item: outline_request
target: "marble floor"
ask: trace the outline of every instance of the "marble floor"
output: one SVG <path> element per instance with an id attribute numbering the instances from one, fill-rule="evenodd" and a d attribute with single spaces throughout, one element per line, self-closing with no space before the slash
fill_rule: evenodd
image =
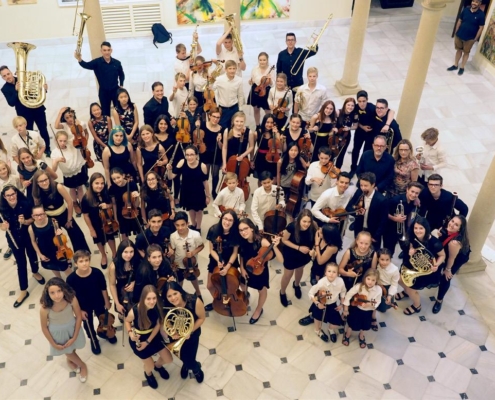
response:
<path id="1" fill-rule="evenodd" d="M 30 278 L 30 299 L 19 309 L 12 308 L 18 287 L 13 257 L 0 268 L 0 399 L 159 399 L 322 399 L 339 398 L 364 399 L 495 399 L 495 265 L 490 262 L 487 271 L 455 277 L 440 314 L 432 315 L 434 289 L 421 292 L 423 312 L 406 318 L 401 311 L 409 302 L 400 301 L 399 310 L 379 315 L 380 330 L 366 333 L 368 349 L 360 349 L 355 335 L 348 347 L 342 346 L 340 333 L 336 344 L 322 342 L 309 327 L 301 327 L 297 321 L 308 312 L 309 269 L 303 277 L 303 299 L 297 300 L 289 288 L 290 307 L 282 307 L 278 298 L 282 266 L 276 262 L 270 264 L 270 288 L 263 315 L 256 325 L 248 325 L 249 315 L 236 320 L 237 330 L 233 333 L 231 319 L 210 312 L 203 327 L 198 356 L 205 372 L 205 382 L 199 385 L 194 379 L 182 380 L 179 375 L 180 360 L 168 367 L 171 377 L 168 381 L 159 380 L 159 390 L 152 390 L 143 383 L 142 364 L 126 344 L 122 348 L 121 331 L 118 331 L 119 344 L 102 343 L 102 354 L 94 356 L 88 346 L 79 353 L 89 367 L 89 380 L 83 385 L 70 371 L 62 357 L 48 357 L 48 344 L 39 326 L 39 298 L 42 287 Z M 448 153 L 449 167 L 442 172 L 446 188 L 457 191 L 471 208 L 495 151 L 495 87 L 468 63 L 464 77 L 445 71 L 453 59 L 452 20 L 443 20 L 439 28 L 429 72 L 412 139 L 417 146 L 421 132 L 430 125 L 440 128 L 442 142 Z M 372 101 L 379 97 L 388 98 L 392 108 L 397 109 L 419 20 L 420 9 L 416 7 L 405 11 L 373 9 L 369 23 L 360 76 L 360 84 L 369 91 Z M 85 121 L 88 117 L 88 105 L 96 98 L 95 81 L 91 73 L 79 68 L 72 56 L 75 38 L 32 42 L 39 46 L 30 55 L 29 70 L 39 69 L 46 75 L 50 89 L 46 104 L 48 117 L 53 120 L 61 106 L 71 105 Z M 164 81 L 168 96 L 172 86 L 173 46 L 163 44 L 158 51 L 147 38 L 111 39 L 115 57 L 122 61 L 126 74 L 126 86 L 140 109 L 151 95 L 149 88 L 154 80 Z M 350 21 L 334 21 L 322 38 L 320 54 L 307 63 L 320 69 L 320 80 L 328 89 L 328 94 L 340 107 L 343 101 L 332 85 L 341 77 Z M 259 51 L 267 51 L 275 62 L 277 53 L 284 47 L 285 32 L 294 29 L 302 46 L 314 29 L 301 24 L 243 25 L 243 35 L 249 71 Z M 0 137 L 8 147 L 13 111 L 1 96 L 0 101 Z M 213 56 L 214 45 L 220 31 L 217 27 L 200 28 L 199 33 L 206 58 Z M 14 53 L 3 42 L 0 46 L 0 62 L 14 67 Z M 190 30 L 174 32 L 174 43 L 190 43 Z M 200 255 L 201 279 L 206 277 L 207 252 Z M 204 220 L 203 237 L 214 220 L 210 209 Z M 495 237 L 493 229 L 486 245 L 495 248 Z M 211 299 L 202 280 L 201 285 L 206 302 Z M 252 291 L 250 300 L 256 305 L 258 295 Z M 80 217 L 78 222 L 87 235 L 88 230 Z M 99 255 L 95 252 L 93 265 L 99 265 Z M 82 52 L 88 60 L 89 50 L 86 44 Z M 351 236 L 347 233 L 344 246 L 350 245 Z M 7 248 L 2 234 L 0 248 Z M 252 123 L 252 111 L 246 108 Z"/>

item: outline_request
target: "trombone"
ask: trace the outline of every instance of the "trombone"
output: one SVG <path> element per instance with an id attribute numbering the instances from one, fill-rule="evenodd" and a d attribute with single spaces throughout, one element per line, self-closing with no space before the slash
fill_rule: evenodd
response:
<path id="1" fill-rule="evenodd" d="M 291 75 L 296 75 L 299 73 L 310 53 L 316 51 L 317 44 L 330 22 L 333 18 L 333 13 L 331 13 L 327 19 L 324 25 L 321 29 L 318 34 L 313 33 L 310 38 L 313 39 L 313 43 L 307 47 L 307 52 L 301 51 L 290 71 Z M 298 61 L 300 65 L 295 69 L 296 65 L 298 65 Z M 304 58 L 299 62 L 302 56 Z M 303 52 L 305 55 L 303 56 Z"/>
<path id="2" fill-rule="evenodd" d="M 82 45 L 83 41 L 83 35 L 86 22 L 92 17 L 88 14 L 84 13 L 84 0 L 83 1 L 83 12 L 79 14 L 81 18 L 81 23 L 80 28 L 78 33 L 78 37 L 76 50 L 76 54 L 81 54 Z M 78 12 L 79 2 L 79 0 L 77 0 L 73 26 L 73 31 L 72 35 L 74 36 L 75 34 L 76 20 Z"/>

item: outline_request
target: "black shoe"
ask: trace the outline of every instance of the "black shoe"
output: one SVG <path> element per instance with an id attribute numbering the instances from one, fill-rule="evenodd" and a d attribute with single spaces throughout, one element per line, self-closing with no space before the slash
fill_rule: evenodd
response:
<path id="1" fill-rule="evenodd" d="M 91 351 L 94 353 L 92 354 L 99 355 L 101 352 L 101 348 L 97 339 L 94 340 L 94 344 L 90 337 Z"/>
<path id="2" fill-rule="evenodd" d="M 355 223 L 353 221 L 349 226 L 349 228 L 347 228 L 351 231 L 355 231 L 354 230 Z"/>
<path id="3" fill-rule="evenodd" d="M 101 268 L 104 270 L 108 268 L 106 267 L 109 265 L 105 264 L 101 264 Z"/>
<path id="4" fill-rule="evenodd" d="M 300 319 L 299 322 L 299 324 L 303 326 L 307 326 L 314 322 L 314 318 L 310 315 L 309 315 L 305 317 Z"/>
<path id="5" fill-rule="evenodd" d="M 209 312 L 213 310 L 213 304 L 211 303 L 205 306 L 205 311 Z"/>
<path id="6" fill-rule="evenodd" d="M 182 379 L 187 379 L 189 370 L 188 369 L 185 365 L 184 363 L 181 369 L 180 374 L 180 375 Z"/>
<path id="7" fill-rule="evenodd" d="M 313 286 L 317 284 L 318 280 L 314 277 L 312 277 L 310 281 L 311 285 Z"/>
<path id="8" fill-rule="evenodd" d="M 462 76 L 464 72 L 464 68 L 459 68 L 458 73 L 459 77 L 461 74 Z"/>
<path id="9" fill-rule="evenodd" d="M 329 337 L 321 330 L 319 332 L 315 332 L 321 339 L 322 340 L 325 342 L 328 342 L 329 341 Z"/>
<path id="10" fill-rule="evenodd" d="M 331 342 L 336 343 L 337 339 L 337 335 L 334 333 L 332 334 L 330 334 L 330 338 Z"/>
<path id="11" fill-rule="evenodd" d="M 4 260 L 8 260 L 12 256 L 13 252 L 11 248 L 9 247 L 6 252 L 5 252 L 3 256 Z"/>
<path id="12" fill-rule="evenodd" d="M 295 291 L 295 296 L 297 299 L 301 299 L 302 295 L 301 287 L 300 286 L 296 286 L 294 281 L 293 283 L 293 287 Z"/>
<path id="13" fill-rule="evenodd" d="M 435 301 L 435 303 L 433 307 L 432 312 L 435 314 L 439 313 L 442 307 L 442 302 Z"/>
<path id="14" fill-rule="evenodd" d="M 35 276 L 35 280 L 41 285 L 44 285 L 46 282 L 44 277 L 42 275 L 41 279 L 38 280 L 38 278 L 37 280 Z"/>
<path id="15" fill-rule="evenodd" d="M 47 149 L 45 149 L 44 154 L 47 156 L 45 157 L 51 158 L 51 150 Z"/>
<path id="16" fill-rule="evenodd" d="M 166 369 L 162 366 L 163 367 L 156 367 L 155 365 L 154 370 L 158 372 L 162 379 L 167 380 L 170 378 L 169 374 Z"/>
<path id="17" fill-rule="evenodd" d="M 145 371 L 144 374 L 150 388 L 156 389 L 158 388 L 158 384 L 155 377 L 154 376 L 152 372 L 151 375 L 148 376 Z"/>
<path id="18" fill-rule="evenodd" d="M 117 337 L 115 336 L 112 338 L 106 338 L 107 341 L 112 344 L 116 344 L 117 342 Z"/>
<path id="19" fill-rule="evenodd" d="M 202 383 L 204 379 L 204 373 L 201 369 L 201 364 L 198 362 L 195 369 L 194 368 L 193 373 L 198 383 Z"/>
<path id="20" fill-rule="evenodd" d="M 288 305 L 288 302 L 286 294 L 282 294 L 280 291 L 279 295 L 280 293 L 280 298 L 281 304 L 285 307 L 289 306 Z"/>
<path id="21" fill-rule="evenodd" d="M 257 323 L 263 313 L 263 309 L 262 309 L 257 319 L 251 318 L 250 318 L 249 322 L 250 324 L 254 324 Z"/>
<path id="22" fill-rule="evenodd" d="M 29 296 L 29 292 L 26 292 L 26 294 L 23 299 L 19 302 L 16 300 L 13 306 L 15 308 L 16 308 L 20 307 Z"/>
<path id="23" fill-rule="evenodd" d="M 398 256 L 399 259 L 403 259 L 403 255 L 404 255 L 403 251 L 401 251 Z"/>
<path id="24" fill-rule="evenodd" d="M 451 67 L 447 68 L 447 71 L 454 71 L 458 69 L 458 66 L 452 65 Z"/>

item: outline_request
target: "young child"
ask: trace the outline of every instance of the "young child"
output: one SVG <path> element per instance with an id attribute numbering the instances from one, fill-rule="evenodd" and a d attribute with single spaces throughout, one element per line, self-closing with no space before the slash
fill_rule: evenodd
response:
<path id="1" fill-rule="evenodd" d="M 271 112 L 275 112 L 276 117 L 275 122 L 279 130 L 286 126 L 288 118 L 293 106 L 293 95 L 292 91 L 287 86 L 287 76 L 283 73 L 278 73 L 276 77 L 276 85 L 270 89 L 268 96 L 268 104 L 270 108 Z M 278 112 L 285 114 L 280 119 L 279 117 Z M 287 106 L 283 107 L 283 102 L 287 102 Z"/>
<path id="2" fill-rule="evenodd" d="M 328 342 L 329 338 L 322 329 L 322 324 L 328 322 L 329 326 L 330 340 L 335 344 L 337 340 L 337 335 L 336 331 L 342 324 L 342 318 L 339 312 L 343 307 L 342 306 L 346 292 L 345 286 L 342 278 L 338 277 L 338 265 L 333 262 L 329 262 L 325 268 L 325 276 L 318 281 L 310 290 L 308 294 L 312 304 L 309 310 L 310 315 L 299 320 L 299 324 L 304 326 L 309 325 L 314 319 L 315 332 L 323 341 Z M 340 298 L 340 305 L 337 306 L 337 302 Z"/>
<path id="3" fill-rule="evenodd" d="M 394 299 L 398 289 L 398 284 L 400 277 L 399 268 L 391 262 L 391 252 L 387 248 L 383 248 L 378 251 L 378 270 L 379 272 L 378 285 L 386 289 L 387 293 L 386 297 L 382 294 L 380 305 L 373 312 L 371 329 L 374 331 L 378 331 L 378 326 L 376 318 L 376 311 L 385 312 L 392 307 L 397 308 L 397 303 L 391 301 Z"/>
<path id="4" fill-rule="evenodd" d="M 316 114 L 327 97 L 326 94 L 326 88 L 322 85 L 317 83 L 318 75 L 318 69 L 315 67 L 309 67 L 307 73 L 308 83 L 304 84 L 299 87 L 295 96 L 295 100 L 294 113 L 297 113 L 301 115 L 303 122 L 302 129 L 310 122 L 312 116 Z"/>
<path id="5" fill-rule="evenodd" d="M 13 127 L 17 130 L 18 134 L 11 137 L 11 146 L 10 150 L 12 158 L 19 164 L 18 156 L 17 156 L 19 148 L 28 148 L 33 154 L 36 160 L 41 160 L 45 161 L 44 152 L 49 151 L 49 145 L 47 150 L 47 146 L 44 140 L 38 132 L 34 131 L 30 131 L 26 130 L 27 122 L 25 118 L 21 116 L 17 116 L 12 120 Z"/>
<path id="6" fill-rule="evenodd" d="M 111 309 L 105 278 L 102 272 L 98 269 L 90 266 L 91 256 L 91 252 L 84 250 L 79 250 L 74 253 L 73 261 L 76 268 L 75 273 L 70 274 L 67 278 L 67 282 L 75 291 L 78 295 L 82 312 L 82 318 L 84 321 L 84 328 L 90 340 L 92 353 L 96 355 L 101 353 L 101 349 L 94 326 L 94 316 L 98 317 Z M 99 336 L 106 339 L 112 344 L 117 344 L 117 337 L 109 338 L 105 336 Z"/>
<path id="7" fill-rule="evenodd" d="M 236 174 L 232 172 L 227 172 L 225 176 L 225 181 L 227 186 L 219 192 L 213 203 L 213 207 L 215 211 L 214 215 L 219 218 L 224 210 L 231 209 L 235 211 L 238 215 L 243 214 L 246 206 L 245 203 L 243 190 L 237 187 L 238 183 L 238 179 Z"/>
<path id="8" fill-rule="evenodd" d="M 188 90 L 185 85 L 186 81 L 186 75 L 182 73 L 177 73 L 174 78 L 176 83 L 173 87 L 173 91 L 169 98 L 170 104 L 172 108 L 170 114 L 176 117 L 182 112 L 186 110 L 182 110 L 183 105 L 187 102 L 188 94 Z"/>
<path id="9" fill-rule="evenodd" d="M 174 62 L 174 73 L 184 73 L 186 80 L 186 86 L 189 90 L 190 72 L 190 67 L 195 61 L 194 57 L 199 55 L 202 51 L 202 48 L 199 42 L 199 37 L 197 32 L 194 32 L 192 42 L 196 44 L 196 55 L 187 54 L 187 50 L 185 45 L 181 43 L 176 45 L 176 59 Z"/>
<path id="10" fill-rule="evenodd" d="M 285 205 L 284 191 L 280 189 L 279 194 L 279 202 L 277 206 L 276 201 L 276 192 L 278 187 L 273 184 L 273 175 L 268 171 L 264 171 L 260 175 L 261 186 L 254 191 L 251 207 L 252 218 L 260 231 L 263 232 L 265 214 L 269 211 L 277 209 L 277 210 L 281 210 Z"/>
<path id="11" fill-rule="evenodd" d="M 362 283 L 357 284 L 348 291 L 343 302 L 344 308 L 343 316 L 347 318 L 347 327 L 342 342 L 343 346 L 349 346 L 350 338 L 352 331 L 359 331 L 359 342 L 360 348 L 365 349 L 367 346 L 364 334 L 364 331 L 368 331 L 371 327 L 372 317 L 373 312 L 379 305 L 381 301 L 382 290 L 377 284 L 379 274 L 376 269 L 369 269 L 364 275 Z M 350 305 L 355 295 L 363 295 L 365 300 L 357 305 Z"/>
<path id="12" fill-rule="evenodd" d="M 308 196 L 312 207 L 325 190 L 329 189 L 335 185 L 335 180 L 330 177 L 329 173 L 326 174 L 322 172 L 322 168 L 328 168 L 329 166 L 331 155 L 332 154 L 330 148 L 326 146 L 321 146 L 318 151 L 318 161 L 312 162 L 309 167 L 307 173 L 305 180 L 306 185 L 311 185 L 309 196 Z"/>
<path id="13" fill-rule="evenodd" d="M 40 300 L 41 306 L 40 310 L 41 328 L 43 333 L 50 344 L 50 355 L 55 356 L 65 354 L 67 359 L 67 363 L 73 371 L 80 374 L 79 378 L 82 383 L 86 382 L 88 373 L 88 369 L 86 365 L 77 354 L 75 350 L 84 348 L 85 344 L 85 340 L 84 335 L 80 334 L 80 330 L 82 319 L 82 312 L 74 290 L 60 278 L 54 277 L 49 280 L 45 286 Z"/>

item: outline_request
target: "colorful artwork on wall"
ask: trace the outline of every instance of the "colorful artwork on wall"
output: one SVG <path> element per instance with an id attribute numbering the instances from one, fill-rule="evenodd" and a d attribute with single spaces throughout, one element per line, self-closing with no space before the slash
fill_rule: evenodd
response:
<path id="1" fill-rule="evenodd" d="M 267 19 L 288 18 L 290 13 L 290 0 L 241 0 L 241 20 L 263 19 Z"/>
<path id="2" fill-rule="evenodd" d="M 489 62 L 495 65 L 495 9 L 489 21 L 485 36 L 481 45 L 480 50 L 481 54 L 486 57 Z"/>

